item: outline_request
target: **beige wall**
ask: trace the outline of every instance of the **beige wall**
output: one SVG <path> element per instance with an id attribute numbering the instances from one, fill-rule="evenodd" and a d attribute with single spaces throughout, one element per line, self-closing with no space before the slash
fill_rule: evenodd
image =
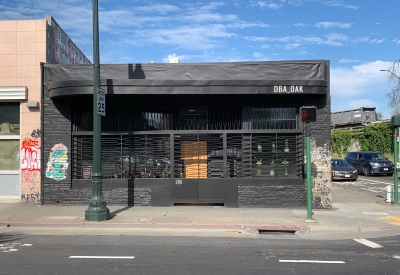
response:
<path id="1" fill-rule="evenodd" d="M 41 80 L 40 62 L 46 62 L 46 19 L 40 20 L 8 20 L 0 21 L 0 86 L 28 86 L 28 100 L 21 102 L 21 125 L 20 129 L 21 139 L 21 195 L 40 196 L 40 139 L 37 134 L 37 130 L 40 134 L 40 108 L 26 108 L 26 101 L 40 102 Z"/>

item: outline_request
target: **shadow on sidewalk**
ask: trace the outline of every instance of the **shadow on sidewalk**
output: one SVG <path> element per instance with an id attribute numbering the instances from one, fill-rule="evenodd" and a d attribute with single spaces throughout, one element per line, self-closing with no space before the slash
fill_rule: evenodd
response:
<path id="1" fill-rule="evenodd" d="M 116 210 L 112 212 L 110 212 L 110 219 L 112 219 L 117 216 L 117 214 L 125 211 L 135 206 L 131 205 L 130 205 L 125 207 L 124 207 L 120 209 Z"/>

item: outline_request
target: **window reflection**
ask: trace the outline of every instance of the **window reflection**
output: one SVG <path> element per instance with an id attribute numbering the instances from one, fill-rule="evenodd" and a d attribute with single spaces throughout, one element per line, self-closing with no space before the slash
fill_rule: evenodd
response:
<path id="1" fill-rule="evenodd" d="M 20 133 L 20 103 L 18 102 L 0 102 L 0 128 L 1 126 L 0 132 L 1 130 L 0 135 L 19 135 Z"/>
<path id="2" fill-rule="evenodd" d="M 17 140 L 0 140 L 0 170 L 19 170 L 19 139 Z"/>

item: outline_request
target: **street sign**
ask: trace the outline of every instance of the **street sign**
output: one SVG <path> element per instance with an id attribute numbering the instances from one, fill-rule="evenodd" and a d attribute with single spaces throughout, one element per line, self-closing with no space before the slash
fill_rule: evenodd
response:
<path id="1" fill-rule="evenodd" d="M 105 112 L 105 96 L 106 94 L 104 89 L 100 88 L 98 88 L 97 91 L 97 114 L 104 116 L 106 115 Z"/>

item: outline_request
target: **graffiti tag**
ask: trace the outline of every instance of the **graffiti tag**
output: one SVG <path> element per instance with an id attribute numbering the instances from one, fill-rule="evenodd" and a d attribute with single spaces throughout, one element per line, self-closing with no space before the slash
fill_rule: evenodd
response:
<path id="1" fill-rule="evenodd" d="M 38 141 L 27 138 L 22 142 L 21 155 L 20 157 L 21 161 L 21 170 L 38 171 L 40 171 L 41 167 L 40 168 L 41 152 Z"/>
<path id="2" fill-rule="evenodd" d="M 51 178 L 58 181 L 62 180 L 66 178 L 66 173 L 69 163 L 67 162 L 68 158 L 67 154 L 68 150 L 66 146 L 62 144 L 56 144 L 51 150 L 49 158 L 47 163 L 46 176 L 46 177 Z"/>

